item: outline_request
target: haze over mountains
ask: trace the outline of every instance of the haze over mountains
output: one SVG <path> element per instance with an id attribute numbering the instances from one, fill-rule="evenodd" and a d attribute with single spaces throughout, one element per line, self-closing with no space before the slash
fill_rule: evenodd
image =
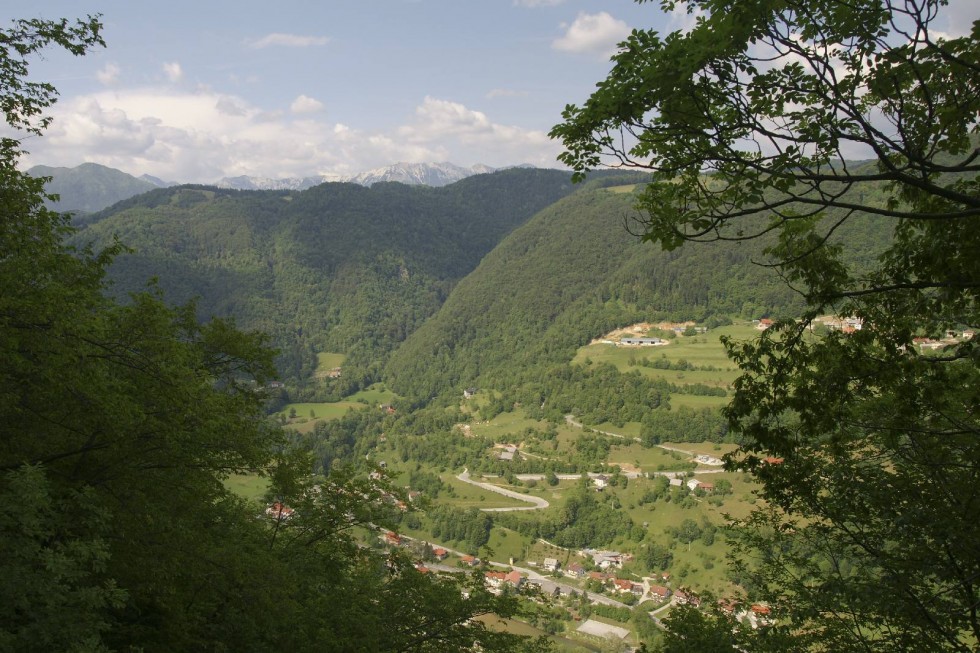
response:
<path id="1" fill-rule="evenodd" d="M 143 175 L 138 178 L 121 171 L 94 163 L 85 163 L 72 168 L 37 165 L 27 171 L 33 176 L 44 176 L 53 178 L 47 187 L 48 192 L 59 195 L 61 201 L 48 203 L 49 207 L 62 211 L 78 211 L 88 213 L 101 210 L 119 201 L 156 188 L 175 186 L 178 182 L 167 181 L 148 175 Z M 240 190 L 304 190 L 325 182 L 349 182 L 367 186 L 383 182 L 398 182 L 409 185 L 444 186 L 477 174 L 494 172 L 496 168 L 479 164 L 469 167 L 465 167 L 446 162 L 434 163 L 407 163 L 403 162 L 348 175 L 314 175 L 302 177 L 272 178 L 245 176 L 225 177 L 211 185 L 221 188 Z"/>

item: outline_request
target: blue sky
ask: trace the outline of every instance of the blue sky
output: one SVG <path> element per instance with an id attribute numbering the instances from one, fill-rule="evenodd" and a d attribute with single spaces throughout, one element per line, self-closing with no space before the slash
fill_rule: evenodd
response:
<path id="1" fill-rule="evenodd" d="M 150 2 L 127 0 L 0 0 L 3 16 L 56 18 L 101 13 L 107 47 L 78 58 L 51 50 L 32 64 L 32 79 L 53 82 L 62 96 L 51 112 L 55 120 L 44 137 L 26 140 L 25 165 L 73 166 L 90 160 L 137 175 L 148 173 L 169 181 L 210 183 L 226 176 L 248 175 L 266 177 L 348 174 L 403 161 L 555 167 L 560 146 L 546 137 L 566 104 L 583 102 L 610 69 L 609 56 L 634 27 L 668 32 L 689 27 L 693 20 L 682 9 L 666 15 L 656 1 L 611 0 L 213 0 Z M 978 16 L 977 0 L 953 0 L 933 27 L 949 35 L 963 34 Z"/>
<path id="2" fill-rule="evenodd" d="M 400 161 L 450 161 L 457 164 L 558 166 L 554 158 L 561 149 L 546 136 L 566 103 L 583 101 L 609 69 L 608 56 L 633 27 L 668 29 L 684 26 L 686 15 L 666 16 L 656 3 L 638 5 L 630 0 L 358 0 L 268 2 L 215 0 L 152 2 L 109 0 L 41 0 L 28 9 L 23 2 L 0 1 L 6 17 L 72 17 L 101 12 L 107 46 L 79 59 L 51 51 L 32 63 L 32 79 L 52 82 L 61 91 L 54 122 L 45 137 L 28 141 L 26 164 L 73 166 L 89 160 L 139 175 L 144 173 L 179 182 L 208 182 L 239 174 L 274 177 L 357 172 Z"/>

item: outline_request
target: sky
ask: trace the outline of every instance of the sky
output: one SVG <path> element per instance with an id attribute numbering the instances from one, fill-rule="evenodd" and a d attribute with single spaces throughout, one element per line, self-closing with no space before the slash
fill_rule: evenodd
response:
<path id="1" fill-rule="evenodd" d="M 546 136 L 567 103 L 582 103 L 610 69 L 609 56 L 634 27 L 666 30 L 682 27 L 690 17 L 664 14 L 657 3 L 637 4 L 631 0 L 334 0 L 269 2 L 215 0 L 148 2 L 129 0 L 39 0 L 29 3 L 0 0 L 6 18 L 57 18 L 101 14 L 106 45 L 78 58 L 49 49 L 31 63 L 31 79 L 54 83 L 61 96 L 50 112 L 55 119 L 43 137 L 26 140 L 24 165 L 74 166 L 91 161 L 136 175 L 149 174 L 167 181 L 209 183 L 226 176 L 288 177 L 350 174 L 398 162 L 450 162 L 461 165 L 560 167 L 555 158 L 562 148 Z"/>
<path id="2" fill-rule="evenodd" d="M 689 28 L 694 20 L 683 8 L 664 14 L 658 2 L 625 0 L 282 0 L 168 0 L 164 2 L 125 0 L 0 0 L 0 25 L 13 18 L 59 18 L 101 14 L 106 45 L 78 58 L 50 48 L 31 62 L 31 80 L 51 82 L 60 92 L 60 100 L 49 112 L 55 119 L 43 137 L 26 139 L 23 165 L 73 166 L 92 161 L 136 175 L 149 174 L 171 182 L 212 183 L 224 177 L 244 175 L 269 178 L 346 175 L 400 162 L 449 162 L 459 165 L 559 167 L 560 144 L 547 138 L 567 103 L 583 103 L 611 68 L 609 57 L 634 28 L 665 32 Z M 962 35 L 978 17 L 977 0 L 953 0 L 933 26 L 948 35 Z"/>

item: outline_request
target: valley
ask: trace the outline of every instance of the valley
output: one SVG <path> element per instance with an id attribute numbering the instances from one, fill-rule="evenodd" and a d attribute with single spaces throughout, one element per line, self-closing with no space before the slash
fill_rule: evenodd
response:
<path id="1" fill-rule="evenodd" d="M 463 418 L 447 434 L 402 432 L 401 424 L 412 417 L 401 414 L 402 398 L 378 386 L 338 402 L 316 404 L 288 403 L 275 416 L 303 437 L 321 438 L 347 410 L 360 410 L 381 421 L 384 433 L 369 446 L 351 446 L 348 456 L 334 458 L 331 465 L 358 465 L 361 458 L 406 494 L 405 511 L 387 528 L 400 537 L 398 541 L 365 534 L 369 545 L 378 542 L 409 552 L 418 565 L 437 573 L 459 573 L 470 568 L 466 561 L 476 557 L 487 573 L 503 570 L 519 573 L 525 623 L 542 625 L 539 610 L 549 612 L 548 630 L 566 650 L 593 650 L 602 642 L 578 630 L 587 619 L 625 629 L 627 640 L 637 644 L 681 596 L 746 597 L 727 571 L 725 526 L 729 518 L 744 518 L 757 503 L 758 485 L 745 472 L 723 470 L 720 459 L 738 447 L 734 442 L 685 441 L 658 432 L 655 445 L 641 422 L 584 424 L 571 413 L 552 423 L 517 407 L 480 420 L 498 392 L 471 388 L 452 410 Z M 704 368 L 734 377 L 718 338 L 722 335 L 749 338 L 758 332 L 756 324 L 738 321 L 726 326 L 698 330 L 693 322 L 678 327 L 662 347 L 617 346 L 608 340 L 664 326 L 634 325 L 596 339 L 578 350 L 568 364 L 582 366 L 609 364 L 625 374 L 638 367 L 637 355 L 671 363 L 660 368 L 643 367 L 674 385 L 668 411 L 692 412 L 691 406 L 674 403 L 690 383 L 704 384 L 704 379 L 686 375 Z M 580 509 L 583 522 L 592 510 L 620 517 L 611 529 L 569 541 L 549 525 Z M 472 444 L 474 454 L 459 466 L 449 463 L 446 456 L 407 455 L 409 444 L 428 440 L 451 448 L 454 436 Z M 599 565 L 587 551 L 612 550 L 619 556 L 614 566 Z M 615 619 L 592 614 L 593 608 L 604 605 L 619 608 Z M 582 447 L 597 448 L 584 466 L 575 460 Z M 320 359 L 333 367 L 338 355 L 321 353 Z M 720 381 L 712 387 L 726 388 L 729 382 Z M 576 516 L 563 527 L 576 527 Z"/>

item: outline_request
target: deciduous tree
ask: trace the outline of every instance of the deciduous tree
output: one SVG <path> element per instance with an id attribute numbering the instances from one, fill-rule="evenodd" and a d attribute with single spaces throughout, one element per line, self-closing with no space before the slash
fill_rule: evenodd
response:
<path id="1" fill-rule="evenodd" d="M 610 156 L 620 165 L 649 169 L 653 177 L 638 200 L 642 236 L 670 250 L 687 242 L 764 238 L 770 264 L 808 299 L 803 319 L 781 321 L 751 344 L 726 343 L 742 371 L 726 417 L 747 444 L 729 464 L 747 467 L 762 481 L 769 506 L 741 525 L 740 574 L 771 604 L 795 650 L 974 650 L 980 638 L 980 553 L 974 508 L 980 498 L 980 422 L 976 412 L 980 357 L 974 332 L 980 320 L 980 150 L 977 146 L 980 109 L 980 21 L 964 36 L 949 36 L 936 29 L 945 1 L 823 0 L 769 3 L 697 0 L 684 4 L 695 23 L 691 30 L 664 35 L 638 29 L 622 46 L 609 76 L 583 106 L 569 106 L 553 133 L 567 148 L 561 158 L 580 176 Z M 844 262 L 849 243 L 837 237 L 849 222 L 883 221 L 892 228 L 877 257 L 849 267 Z M 850 327 L 815 337 L 810 329 L 822 314 L 856 318 Z M 738 645 L 745 650 L 765 650 L 761 640 Z M 923 352 L 919 338 L 929 338 L 938 349 Z M 661 7 L 671 11 L 681 4 L 666 0 Z"/>

